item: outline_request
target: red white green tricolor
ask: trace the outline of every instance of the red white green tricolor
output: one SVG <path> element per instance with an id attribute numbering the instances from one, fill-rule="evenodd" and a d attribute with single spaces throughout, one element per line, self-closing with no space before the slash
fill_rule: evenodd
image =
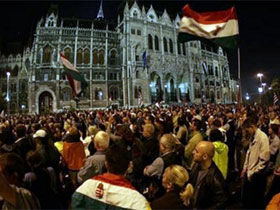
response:
<path id="1" fill-rule="evenodd" d="M 80 95 L 80 94 L 88 85 L 85 79 L 84 78 L 73 65 L 70 61 L 68 61 L 66 57 L 60 52 L 61 61 L 63 65 L 64 65 L 66 69 L 65 69 L 67 77 L 68 80 L 72 89 L 73 95 L 75 97 Z"/>
<path id="2" fill-rule="evenodd" d="M 238 23 L 236 12 L 234 7 L 227 10 L 210 12 L 203 12 L 199 13 L 195 11 L 190 8 L 189 3 L 183 8 L 183 12 L 184 16 L 181 20 L 179 31 L 179 35 L 178 38 L 179 42 L 184 42 L 194 40 L 210 41 L 222 47 L 227 48 L 236 48 L 238 44 L 238 36 L 239 32 Z"/>

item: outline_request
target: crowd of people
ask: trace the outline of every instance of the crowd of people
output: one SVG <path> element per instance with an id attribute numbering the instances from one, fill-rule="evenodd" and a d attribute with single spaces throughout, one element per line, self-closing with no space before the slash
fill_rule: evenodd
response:
<path id="1" fill-rule="evenodd" d="M 268 107 L 206 104 L 206 105 L 188 105 L 164 107 L 154 106 L 126 109 L 112 109 L 55 113 L 46 115 L 17 115 L 0 118 L 0 202 L 3 209 L 147 209 L 224 209 L 232 207 L 232 201 L 241 203 L 237 208 L 252 209 L 278 209 L 280 205 L 280 127 L 278 106 Z M 232 183 L 241 183 L 238 189 L 232 190 Z"/>

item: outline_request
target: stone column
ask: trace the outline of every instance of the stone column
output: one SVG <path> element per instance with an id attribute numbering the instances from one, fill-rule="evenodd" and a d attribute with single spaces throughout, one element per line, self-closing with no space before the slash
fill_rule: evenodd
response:
<path id="1" fill-rule="evenodd" d="M 90 52 L 90 88 L 89 86 L 90 90 L 90 106 L 92 109 L 93 105 L 93 81 L 92 83 L 93 77 L 93 60 L 92 62 L 93 58 L 93 39 L 94 29 L 94 25 L 92 21 L 91 31 Z"/>

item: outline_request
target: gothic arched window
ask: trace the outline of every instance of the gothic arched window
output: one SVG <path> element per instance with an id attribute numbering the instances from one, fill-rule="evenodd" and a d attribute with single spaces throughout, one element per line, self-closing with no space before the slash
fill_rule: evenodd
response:
<path id="1" fill-rule="evenodd" d="M 148 41 L 149 49 L 153 49 L 153 39 L 151 35 L 149 33 L 148 37 Z"/>
<path id="2" fill-rule="evenodd" d="M 71 99 L 71 90 L 69 88 L 65 88 L 67 89 L 64 89 L 62 93 L 62 97 L 63 101 L 70 101 Z"/>
<path id="3" fill-rule="evenodd" d="M 215 67 L 215 75 L 218 76 L 219 76 L 218 73 L 218 67 Z"/>
<path id="4" fill-rule="evenodd" d="M 48 44 L 43 50 L 43 63 L 50 63 L 51 61 L 52 49 Z"/>
<path id="5" fill-rule="evenodd" d="M 167 39 L 165 38 L 163 39 L 164 43 L 164 51 L 167 52 L 168 52 L 167 41 Z"/>
<path id="6" fill-rule="evenodd" d="M 65 50 L 64 48 L 64 55 L 70 62 L 71 50 L 70 48 L 66 48 Z"/>
<path id="7" fill-rule="evenodd" d="M 77 54 L 77 64 L 82 64 L 82 49 L 78 49 Z"/>
<path id="8" fill-rule="evenodd" d="M 136 79 L 139 79 L 140 77 L 140 72 L 138 71 L 136 71 Z"/>
<path id="9" fill-rule="evenodd" d="M 138 98 L 138 86 L 135 86 L 134 89 L 134 98 Z"/>
<path id="10" fill-rule="evenodd" d="M 181 54 L 181 45 L 179 41 L 177 44 L 178 55 L 179 54 Z"/>
<path id="11" fill-rule="evenodd" d="M 112 87 L 110 90 L 110 96 L 112 100 L 117 100 L 118 98 L 118 88 L 116 87 Z"/>
<path id="12" fill-rule="evenodd" d="M 96 50 L 93 50 L 93 64 L 97 64 L 98 62 L 98 50 L 94 49 Z"/>
<path id="13" fill-rule="evenodd" d="M 183 50 L 183 55 L 186 55 L 186 52 L 185 43 L 182 44 Z"/>
<path id="14" fill-rule="evenodd" d="M 169 39 L 169 45 L 170 53 L 173 53 L 173 43 L 171 39 Z"/>
<path id="15" fill-rule="evenodd" d="M 84 52 L 84 64 L 89 64 L 90 60 L 90 53 L 88 49 L 85 49 Z"/>
<path id="16" fill-rule="evenodd" d="M 110 56 L 110 65 L 116 65 L 116 51 L 114 50 L 112 50 Z"/>
<path id="17" fill-rule="evenodd" d="M 12 78 L 13 77 L 17 77 L 18 75 L 18 66 L 16 65 L 11 73 Z"/>
<path id="18" fill-rule="evenodd" d="M 99 63 L 100 65 L 104 65 L 104 50 L 100 50 L 99 53 Z"/>
<path id="19" fill-rule="evenodd" d="M 217 99 L 220 99 L 221 97 L 220 91 L 217 91 Z"/>
<path id="20" fill-rule="evenodd" d="M 155 36 L 155 50 L 159 50 L 159 40 L 157 36 Z"/>

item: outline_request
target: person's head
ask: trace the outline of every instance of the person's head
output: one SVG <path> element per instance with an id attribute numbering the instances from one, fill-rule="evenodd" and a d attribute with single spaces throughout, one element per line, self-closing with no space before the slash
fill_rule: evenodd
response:
<path id="1" fill-rule="evenodd" d="M 232 119 L 233 118 L 233 114 L 232 110 L 228 110 L 227 109 L 226 114 L 227 119 Z"/>
<path id="2" fill-rule="evenodd" d="M 88 136 L 92 136 L 96 135 L 97 131 L 98 133 L 98 129 L 95 125 L 93 126 L 89 126 L 87 132 L 87 134 Z"/>
<path id="3" fill-rule="evenodd" d="M 222 124 L 220 119 L 215 119 L 213 122 L 213 127 L 215 128 L 219 128 L 223 125 Z"/>
<path id="4" fill-rule="evenodd" d="M 122 119 L 122 123 L 125 124 L 129 123 L 129 119 L 127 117 L 123 117 Z"/>
<path id="5" fill-rule="evenodd" d="M 132 143 L 134 140 L 134 135 L 132 131 L 131 130 L 128 125 L 123 125 L 121 128 L 122 134 L 122 136 L 121 134 L 123 140 L 127 143 Z"/>
<path id="6" fill-rule="evenodd" d="M 145 124 L 153 124 L 154 122 L 154 118 L 151 114 L 147 114 L 149 115 L 146 115 L 144 120 Z"/>
<path id="7" fill-rule="evenodd" d="M 18 126 L 17 124 L 15 131 L 16 129 L 16 134 L 18 138 L 24 137 L 26 134 L 26 128 L 24 124 L 19 124 Z"/>
<path id="8" fill-rule="evenodd" d="M 270 135 L 275 134 L 277 135 L 278 134 L 279 126 L 280 125 L 275 124 L 271 124 L 269 129 L 269 133 Z"/>
<path id="9" fill-rule="evenodd" d="M 42 156 L 39 152 L 31 150 L 31 151 L 28 152 L 26 156 L 26 160 L 28 164 L 32 169 L 37 168 L 39 168 L 43 166 L 43 160 Z"/>
<path id="10" fill-rule="evenodd" d="M 161 154 L 165 154 L 166 152 L 170 152 L 175 150 L 176 148 L 176 141 L 175 137 L 171 134 L 167 134 L 163 135 L 160 139 L 160 152 Z"/>
<path id="11" fill-rule="evenodd" d="M 76 128 L 78 127 L 73 127 L 75 126 L 71 127 L 68 131 L 68 135 L 70 135 L 67 137 L 72 139 L 72 141 L 79 142 L 80 140 L 80 134 L 78 129 Z"/>
<path id="12" fill-rule="evenodd" d="M 213 157 L 214 157 L 215 151 L 215 149 L 213 143 L 208 141 L 202 141 L 198 143 L 194 151 L 193 152 L 193 159 L 196 163 L 203 164 L 207 162 L 211 162 Z"/>
<path id="13" fill-rule="evenodd" d="M 153 125 L 151 124 L 146 124 L 144 125 L 143 126 L 143 135 L 145 138 L 149 138 L 153 136 L 154 134 L 154 130 L 155 130 Z"/>
<path id="14" fill-rule="evenodd" d="M 246 135 L 248 135 L 253 136 L 255 133 L 257 129 L 257 121 L 254 117 L 250 117 L 246 119 L 245 119 L 242 125 L 242 129 L 243 129 Z"/>
<path id="15" fill-rule="evenodd" d="M 214 117 L 212 115 L 208 118 L 207 123 L 208 121 L 208 126 L 211 127 L 214 121 Z"/>
<path id="16" fill-rule="evenodd" d="M 94 145 L 97 150 L 101 151 L 105 151 L 109 146 L 110 139 L 108 134 L 107 133 L 103 131 L 100 131 L 95 135 L 94 140 Z"/>
<path id="17" fill-rule="evenodd" d="M 202 124 L 200 120 L 196 119 L 195 118 L 192 122 L 191 126 L 190 127 L 191 131 L 200 131 L 202 127 Z"/>
<path id="18" fill-rule="evenodd" d="M 15 137 L 12 131 L 12 130 L 9 129 L 5 127 L 3 127 L 0 132 L 0 142 L 2 142 L 2 144 L 11 145 L 14 143 L 15 139 Z"/>
<path id="19" fill-rule="evenodd" d="M 177 120 L 178 127 L 179 126 L 183 126 L 185 124 L 185 120 L 181 117 L 180 116 Z"/>
<path id="20" fill-rule="evenodd" d="M 162 183 L 163 187 L 165 188 L 167 192 L 175 190 L 177 190 L 181 191 L 180 196 L 185 205 L 188 206 L 191 198 L 193 194 L 194 190 L 191 184 L 187 184 L 187 183 L 189 179 L 189 175 L 187 171 L 184 167 L 177 165 L 171 165 L 165 169 L 164 174 L 163 172 Z"/>
<path id="21" fill-rule="evenodd" d="M 37 131 L 33 136 L 33 138 L 37 144 L 42 145 L 47 145 L 48 143 L 48 136 L 46 131 L 41 129 Z"/>
<path id="22" fill-rule="evenodd" d="M 269 115 L 270 120 L 273 120 L 277 117 L 276 112 L 272 111 L 274 112 L 270 112 Z"/>
<path id="23" fill-rule="evenodd" d="M 34 134 L 36 131 L 40 129 L 40 124 L 38 123 L 34 123 L 31 125 L 31 129 Z"/>
<path id="24" fill-rule="evenodd" d="M 224 140 L 224 138 L 221 131 L 218 129 L 214 129 L 210 131 L 209 140 L 212 142 L 219 141 L 223 142 Z"/>
<path id="25" fill-rule="evenodd" d="M 11 184 L 15 185 L 19 187 L 23 178 L 24 172 L 24 162 L 22 158 L 16 154 L 14 153 L 6 153 L 2 155 L 0 155 L 0 170 L 3 174 L 10 185 Z"/>
<path id="26" fill-rule="evenodd" d="M 120 146 L 116 144 L 113 144 L 113 145 L 109 147 L 106 153 L 105 158 L 105 165 L 109 173 L 120 175 L 124 175 L 129 165 L 130 159 L 129 161 L 129 156 L 128 152 L 125 148 Z"/>

